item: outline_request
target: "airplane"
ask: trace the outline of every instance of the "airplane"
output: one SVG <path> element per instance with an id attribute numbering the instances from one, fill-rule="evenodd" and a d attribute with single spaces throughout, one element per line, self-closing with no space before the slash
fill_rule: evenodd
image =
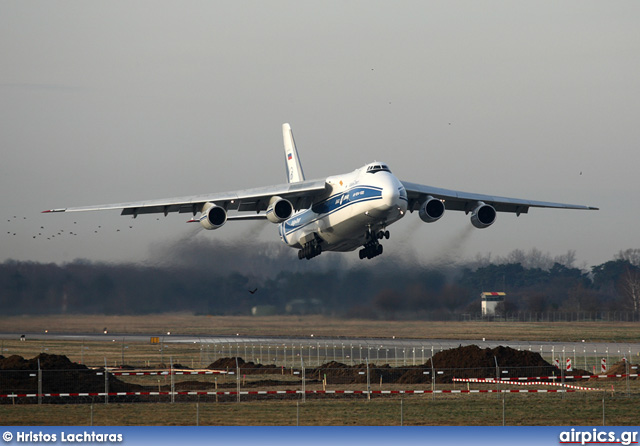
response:
<path id="1" fill-rule="evenodd" d="M 265 220 L 277 224 L 281 241 L 298 251 L 298 258 L 309 260 L 327 251 L 348 252 L 360 248 L 359 259 L 371 259 L 383 253 L 382 239 L 390 239 L 388 227 L 405 216 L 407 212 L 417 212 L 422 222 L 433 223 L 443 217 L 445 210 L 462 211 L 470 215 L 471 224 L 478 229 L 487 228 L 495 222 L 498 212 L 514 213 L 518 216 L 528 212 L 530 207 L 563 209 L 598 210 L 596 207 L 493 196 L 440 188 L 399 180 L 384 162 L 372 162 L 349 173 L 306 181 L 290 125 L 286 123 L 282 125 L 287 183 L 259 188 L 167 199 L 45 210 L 44 213 L 73 212 L 122 209 L 121 215 L 129 215 L 135 218 L 142 214 L 163 213 L 166 217 L 170 212 L 190 213 L 195 217 L 188 221 L 198 223 L 207 230 L 219 229 L 229 220 Z"/>

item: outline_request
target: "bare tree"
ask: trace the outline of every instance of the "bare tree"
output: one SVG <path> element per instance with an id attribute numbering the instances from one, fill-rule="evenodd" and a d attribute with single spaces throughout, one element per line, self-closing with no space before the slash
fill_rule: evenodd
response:
<path id="1" fill-rule="evenodd" d="M 640 308 L 640 268 L 628 267 L 622 275 L 619 284 L 620 290 L 624 298 L 636 314 Z"/>
<path id="2" fill-rule="evenodd" d="M 554 262 L 564 266 L 568 268 L 573 268 L 574 264 L 576 260 L 576 251 L 574 250 L 568 250 L 566 254 L 557 256 L 554 258 Z"/>
<path id="3" fill-rule="evenodd" d="M 553 266 L 554 261 L 548 253 L 546 254 L 536 248 L 533 248 L 526 252 L 521 249 L 515 249 L 504 257 L 497 259 L 496 263 L 520 264 L 527 269 L 538 268 L 544 270 L 548 270 Z"/>
<path id="4" fill-rule="evenodd" d="M 576 260 L 576 250 L 568 250 L 565 254 L 552 257 L 550 253 L 545 253 L 536 248 L 532 248 L 528 252 L 521 249 L 516 249 L 512 251 L 504 257 L 499 257 L 492 262 L 495 264 L 520 264 L 527 269 L 538 268 L 547 271 L 551 269 L 555 263 L 562 265 L 568 268 L 573 268 Z"/>
<path id="5" fill-rule="evenodd" d="M 616 255 L 614 257 L 615 260 L 623 260 L 628 262 L 632 265 L 636 267 L 640 267 L 640 249 L 628 249 L 620 252 Z"/>

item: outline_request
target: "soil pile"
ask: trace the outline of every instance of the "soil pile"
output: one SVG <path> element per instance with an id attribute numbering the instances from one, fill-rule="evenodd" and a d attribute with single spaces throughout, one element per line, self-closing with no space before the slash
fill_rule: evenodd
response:
<path id="1" fill-rule="evenodd" d="M 0 394 L 19 393 L 38 393 L 38 360 L 42 373 L 42 392 L 47 393 L 66 393 L 105 392 L 105 380 L 103 370 L 92 370 L 83 365 L 70 361 L 66 356 L 41 353 L 41 354 L 29 360 L 17 355 L 6 357 L 0 357 Z M 109 374 L 109 392 L 137 391 L 141 386 L 131 385 L 123 382 Z"/>
<path id="2" fill-rule="evenodd" d="M 452 382 L 452 378 L 477 378 L 496 377 L 497 372 L 500 372 L 500 377 L 539 376 L 559 375 L 559 371 L 556 367 L 550 364 L 541 357 L 539 353 L 523 350 L 517 350 L 509 347 L 499 346 L 492 349 L 488 348 L 482 349 L 475 345 L 471 345 L 442 351 L 436 354 L 422 366 L 408 371 L 397 381 L 403 383 L 431 382 L 431 374 L 435 371 L 437 382 Z M 424 374 L 425 370 L 432 373 Z M 499 369 L 496 369 L 496 362 Z"/>
<path id="3" fill-rule="evenodd" d="M 397 383 L 414 384 L 431 383 L 433 373 L 436 372 L 436 383 L 450 383 L 454 377 L 461 378 L 484 378 L 496 376 L 496 360 L 502 377 L 539 376 L 560 375 L 560 370 L 547 362 L 537 352 L 515 350 L 509 347 L 500 346 L 493 349 L 482 349 L 475 345 L 441 351 L 433 356 L 433 366 L 430 358 L 425 364 L 416 366 L 392 367 L 387 364 L 382 366 L 369 364 L 368 371 L 370 383 Z M 306 379 L 320 382 L 326 378 L 328 382 L 347 384 L 367 382 L 367 364 L 350 365 L 332 361 L 317 367 L 306 371 Z M 282 368 L 274 365 L 262 365 L 244 361 L 241 357 L 237 359 L 242 374 L 271 373 Z M 209 365 L 208 369 L 214 369 L 232 371 L 236 369 L 236 358 L 222 358 Z M 571 374 L 581 374 L 577 371 Z"/>
<path id="4" fill-rule="evenodd" d="M 241 373 L 246 374 L 259 374 L 274 373 L 274 369 L 281 370 L 283 367 L 276 366 L 275 364 L 264 365 L 251 362 L 246 362 L 240 357 L 228 357 L 224 358 L 221 358 L 210 364 L 207 368 L 213 370 L 236 371 L 236 358 L 237 360 L 237 366 L 241 369 Z"/>
<path id="5" fill-rule="evenodd" d="M 348 384 L 355 383 L 367 383 L 367 364 L 359 364 L 351 366 L 332 361 L 314 369 L 306 374 L 307 377 L 313 377 L 321 382 L 326 376 L 327 382 Z M 379 366 L 369 364 L 369 383 L 377 383 L 381 382 L 388 383 L 394 383 L 399 381 L 407 369 L 405 368 L 394 368 L 387 364 Z"/>
<path id="6" fill-rule="evenodd" d="M 54 355 L 42 353 L 41 354 L 31 359 L 27 360 L 18 355 L 14 355 L 7 357 L 0 357 L 0 370 L 38 370 L 38 362 L 40 362 L 40 368 L 43 370 L 87 370 L 86 366 L 72 362 L 65 356 Z"/>
<path id="7" fill-rule="evenodd" d="M 553 367 L 541 357 L 539 353 L 527 351 L 518 350 L 508 347 L 499 346 L 493 349 L 486 348 L 482 349 L 475 345 L 467 346 L 454 349 L 445 350 L 434 355 L 433 360 L 434 367 L 445 368 L 493 368 L 495 371 L 496 361 L 500 368 L 511 367 Z M 430 361 L 426 362 L 430 365 Z"/>
<path id="8" fill-rule="evenodd" d="M 627 371 L 627 365 L 625 361 L 620 361 L 610 366 L 610 367 L 605 374 L 608 375 L 615 375 L 619 374 L 623 375 L 628 373 L 631 374 L 639 374 L 640 367 L 636 364 L 630 363 Z M 637 377 L 630 377 L 630 379 L 637 379 Z M 627 379 L 626 378 L 619 378 L 621 379 Z M 636 367 L 635 369 L 632 367 Z"/>

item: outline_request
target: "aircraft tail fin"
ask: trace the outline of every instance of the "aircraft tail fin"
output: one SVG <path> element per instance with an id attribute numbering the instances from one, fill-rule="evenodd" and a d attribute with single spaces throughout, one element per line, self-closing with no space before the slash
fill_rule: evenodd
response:
<path id="1" fill-rule="evenodd" d="M 293 183 L 303 181 L 306 179 L 305 178 L 295 143 L 290 125 L 286 123 L 282 125 L 285 154 L 285 159 L 287 175 L 287 179 L 289 183 Z"/>

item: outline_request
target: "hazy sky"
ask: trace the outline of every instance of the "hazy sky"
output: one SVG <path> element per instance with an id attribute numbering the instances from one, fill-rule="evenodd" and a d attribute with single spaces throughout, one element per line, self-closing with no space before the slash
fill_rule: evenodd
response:
<path id="1" fill-rule="evenodd" d="M 74 1 L 1 1 L 0 6 L 0 176 L 1 198 L 0 259 L 66 262 L 78 258 L 112 261 L 143 261 L 161 251 L 153 248 L 193 237 L 277 240 L 277 226 L 241 222 L 213 231 L 197 231 L 185 215 L 121 217 L 118 212 L 42 215 L 43 209 L 218 192 L 285 182 L 281 123 L 291 122 L 307 179 L 350 171 L 372 160 L 385 160 L 399 179 L 473 192 L 599 206 L 598 212 L 532 209 L 529 215 L 500 214 L 492 228 L 471 231 L 468 216 L 450 211 L 437 223 L 424 225 L 414 213 L 392 227 L 384 254 L 408 251 L 427 260 L 448 254 L 471 259 L 477 254 L 504 255 L 517 248 L 559 255 L 575 249 L 580 263 L 595 265 L 611 259 L 620 249 L 639 248 L 640 180 L 640 3 L 636 1 L 315 1 L 126 1 L 98 2 Z M 215 253 L 193 252 L 207 263 Z"/>

